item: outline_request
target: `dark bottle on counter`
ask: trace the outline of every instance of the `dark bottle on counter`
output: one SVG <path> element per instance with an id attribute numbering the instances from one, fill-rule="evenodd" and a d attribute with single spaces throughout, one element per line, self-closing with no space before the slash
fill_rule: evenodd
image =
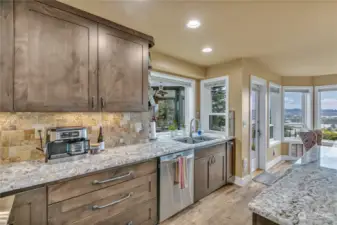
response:
<path id="1" fill-rule="evenodd" d="M 100 126 L 98 140 L 97 142 L 100 144 L 99 150 L 102 151 L 105 149 L 104 143 L 103 130 L 102 126 Z"/>

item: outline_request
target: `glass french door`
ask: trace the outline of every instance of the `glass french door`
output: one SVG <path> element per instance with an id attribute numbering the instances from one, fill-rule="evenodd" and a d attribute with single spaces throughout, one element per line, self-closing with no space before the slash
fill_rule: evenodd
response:
<path id="1" fill-rule="evenodd" d="M 260 120 L 259 122 L 260 114 L 260 87 L 257 85 L 253 85 L 251 95 L 251 130 L 250 134 L 251 134 L 250 148 L 251 162 L 251 172 L 255 172 L 258 168 L 259 162 L 259 147 L 260 143 L 259 143 L 261 131 L 260 133 Z"/>

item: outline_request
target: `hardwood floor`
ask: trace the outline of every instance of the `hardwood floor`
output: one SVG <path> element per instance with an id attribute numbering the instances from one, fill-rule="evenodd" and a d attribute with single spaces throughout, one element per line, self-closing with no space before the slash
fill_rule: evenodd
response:
<path id="1" fill-rule="evenodd" d="M 181 212 L 160 224 L 161 225 L 252 225 L 252 213 L 248 208 L 248 203 L 266 187 L 265 185 L 252 181 L 244 187 L 240 187 L 236 185 L 228 185 L 218 190 Z M 269 170 L 272 172 L 284 171 L 290 167 L 292 163 L 290 162 L 281 162 Z"/>

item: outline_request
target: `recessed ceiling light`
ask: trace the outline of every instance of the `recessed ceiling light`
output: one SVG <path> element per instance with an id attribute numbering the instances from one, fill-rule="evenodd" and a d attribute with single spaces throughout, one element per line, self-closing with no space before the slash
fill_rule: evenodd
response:
<path id="1" fill-rule="evenodd" d="M 213 51 L 212 48 L 208 47 L 206 47 L 202 49 L 202 52 L 205 53 L 209 53 Z"/>
<path id="2" fill-rule="evenodd" d="M 201 25 L 199 20 L 189 20 L 187 24 L 186 25 L 188 28 L 195 29 L 199 27 Z"/>

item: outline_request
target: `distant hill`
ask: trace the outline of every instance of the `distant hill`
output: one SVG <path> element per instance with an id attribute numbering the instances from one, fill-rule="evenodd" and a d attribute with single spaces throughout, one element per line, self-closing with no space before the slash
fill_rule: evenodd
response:
<path id="1" fill-rule="evenodd" d="M 337 110 L 331 109 L 324 109 L 326 110 L 321 110 L 321 116 L 337 116 Z"/>
<path id="2" fill-rule="evenodd" d="M 301 115 L 301 109 L 296 108 L 294 109 L 285 109 L 285 112 L 286 116 L 296 115 L 297 116 Z M 336 110 L 332 109 L 326 109 L 321 111 L 321 116 L 337 116 L 337 108 Z"/>

